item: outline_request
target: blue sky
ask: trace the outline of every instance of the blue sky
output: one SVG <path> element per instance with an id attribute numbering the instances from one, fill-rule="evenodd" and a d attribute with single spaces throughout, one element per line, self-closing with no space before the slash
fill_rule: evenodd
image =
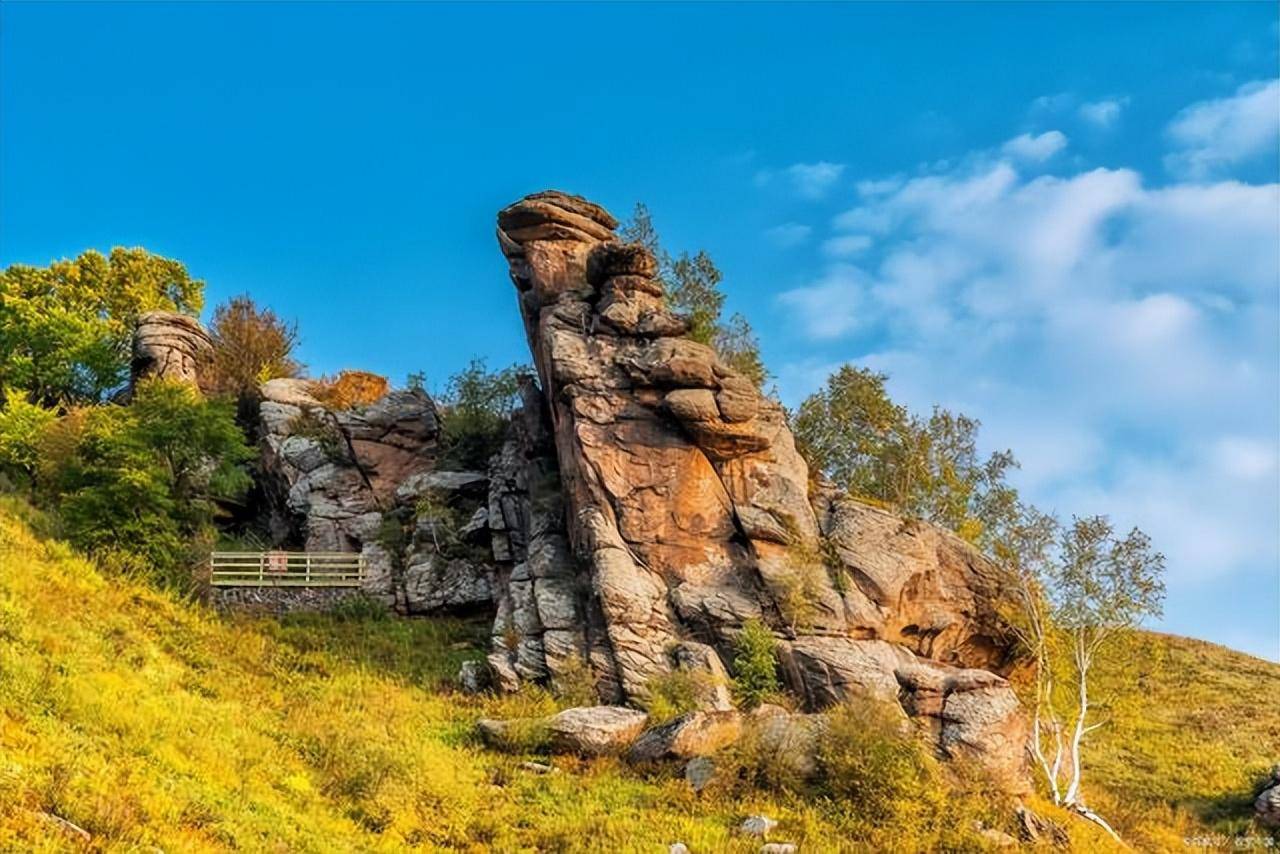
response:
<path id="1" fill-rule="evenodd" d="M 1017 480 L 1040 503 L 1065 515 L 1105 512 L 1149 531 L 1170 559 L 1165 628 L 1280 659 L 1280 364 L 1277 16 L 1275 4 L 719 5 L 134 4 L 6 5 L 0 7 L 0 263 L 42 263 L 86 249 L 136 244 L 179 259 L 207 283 L 210 305 L 245 290 L 301 325 L 303 358 L 315 373 L 360 366 L 399 378 L 421 369 L 437 384 L 474 354 L 498 365 L 527 359 L 511 289 L 491 232 L 495 210 L 525 193 L 554 186 L 586 195 L 621 214 L 646 201 L 669 248 L 706 248 L 724 269 L 730 305 L 753 321 L 784 400 L 795 403 L 847 359 L 888 371 L 892 393 L 921 410 L 938 401 L 982 418 L 990 447 L 1012 447 L 1025 464 Z"/>

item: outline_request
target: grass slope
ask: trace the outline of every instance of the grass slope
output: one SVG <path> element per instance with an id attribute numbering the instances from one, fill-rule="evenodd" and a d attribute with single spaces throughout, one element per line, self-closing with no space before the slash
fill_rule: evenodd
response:
<path id="1" fill-rule="evenodd" d="M 801 842 L 802 850 L 982 849 L 982 842 L 955 813 L 918 829 L 870 827 L 829 801 L 768 793 L 696 796 L 673 774 L 641 776 L 613 761 L 555 758 L 559 773 L 538 775 L 519 768 L 524 757 L 487 752 L 474 741 L 472 724 L 479 715 L 509 716 L 551 710 L 555 702 L 540 692 L 512 698 L 470 698 L 452 692 L 448 681 L 463 659 L 478 657 L 485 627 L 453 621 L 392 620 L 354 614 L 273 621 L 223 618 L 128 580 L 107 578 L 42 529 L 44 523 L 19 502 L 0 500 L 0 851 L 121 850 L 377 851 L 426 850 L 661 851 L 678 839 L 695 851 L 755 851 L 758 846 L 731 833 L 745 815 L 763 811 L 782 822 L 771 838 Z M 1108 671 L 1101 693 L 1112 693 L 1112 725 L 1099 734 L 1091 770 L 1097 801 L 1143 849 L 1178 848 L 1184 834 L 1243 829 L 1244 795 L 1280 740 L 1280 724 L 1266 704 L 1280 694 L 1280 668 L 1221 648 L 1182 639 L 1143 634 L 1122 670 Z M 1070 825 L 1077 849 L 1097 850 L 1102 840 L 1077 820 Z M 93 841 L 84 843 L 48 816 L 57 816 L 90 831 Z"/>

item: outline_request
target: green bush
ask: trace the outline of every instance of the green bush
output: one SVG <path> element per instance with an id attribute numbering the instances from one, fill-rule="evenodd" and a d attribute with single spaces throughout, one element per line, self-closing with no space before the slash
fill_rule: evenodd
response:
<path id="1" fill-rule="evenodd" d="M 56 410 L 36 404 L 29 403 L 21 392 L 9 388 L 4 394 L 4 402 L 0 409 L 0 471 L 8 475 L 15 475 L 25 484 L 32 484 L 38 467 L 39 459 L 39 436 L 57 417 Z"/>
<path id="2" fill-rule="evenodd" d="M 753 708 L 780 690 L 775 657 L 775 640 L 771 631 L 759 619 L 750 619 L 745 622 L 735 644 L 736 654 L 733 663 L 734 668 L 733 689 L 740 705 L 746 708 Z"/>
<path id="3" fill-rule="evenodd" d="M 675 670 L 668 673 L 651 678 L 646 685 L 648 696 L 645 702 L 645 709 L 648 713 L 650 725 L 665 723 L 700 707 L 700 698 L 706 694 L 711 686 L 708 684 L 712 677 L 709 673 L 684 670 Z"/>
<path id="4" fill-rule="evenodd" d="M 218 500 L 239 498 L 252 483 L 244 467 L 253 454 L 235 423 L 231 403 L 206 401 L 189 386 L 156 380 L 140 384 L 129 407 L 110 405 L 73 410 L 45 427 L 38 441 L 39 463 L 36 479 L 38 496 L 61 515 L 68 538 L 80 548 L 110 558 L 108 564 L 126 568 L 148 566 L 155 575 L 184 587 L 190 582 L 186 570 L 203 540 L 209 540 Z"/>
<path id="5" fill-rule="evenodd" d="M 505 436 L 509 416 L 517 401 L 519 377 L 528 369 L 516 365 L 497 371 L 489 371 L 483 359 L 475 359 L 463 370 L 451 376 L 444 392 L 440 397 L 442 429 L 443 463 L 466 470 L 486 470 L 490 457 L 500 449 Z"/>
<path id="6" fill-rule="evenodd" d="M 98 403 L 122 386 L 128 375 L 131 339 L 138 315 L 155 309 L 197 314 L 202 304 L 203 281 L 191 279 L 182 263 L 135 248 L 115 247 L 108 257 L 90 249 L 73 260 L 64 259 L 42 268 L 17 263 L 0 272 L 0 387 L 20 389 L 30 401 L 51 406 L 69 406 Z"/>
<path id="7" fill-rule="evenodd" d="M 886 703 L 869 700 L 851 700 L 831 710 L 827 732 L 819 741 L 817 757 L 821 789 L 845 808 L 872 822 L 899 822 L 906 826 L 924 816 L 934 804 L 940 785 L 936 763 L 926 752 L 920 741 L 914 737 L 900 710 Z"/>

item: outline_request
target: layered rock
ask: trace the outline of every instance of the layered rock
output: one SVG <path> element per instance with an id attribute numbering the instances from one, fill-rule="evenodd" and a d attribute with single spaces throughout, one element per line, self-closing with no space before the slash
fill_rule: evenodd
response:
<path id="1" fill-rule="evenodd" d="M 483 473 L 438 470 L 439 420 L 432 400 L 421 390 L 391 391 L 370 405 L 331 410 L 314 397 L 310 380 L 276 379 L 263 384 L 260 411 L 263 482 L 268 497 L 274 538 L 282 544 L 292 540 L 307 550 L 359 552 L 365 556 L 368 573 L 365 592 L 405 613 L 430 613 L 488 607 L 492 600 L 492 568 L 487 513 L 488 477 Z"/>
<path id="2" fill-rule="evenodd" d="M 509 529 L 523 532 L 525 549 L 512 548 L 512 571 L 499 589 L 498 662 L 525 678 L 566 670 L 566 655 L 578 649 L 607 701 L 643 701 L 651 681 L 677 666 L 676 646 L 692 640 L 726 657 L 744 621 L 756 617 L 775 629 L 789 684 L 815 708 L 858 692 L 900 701 L 907 712 L 926 719 L 940 753 L 973 752 L 995 768 L 1012 769 L 1021 762 L 1020 715 L 1009 685 L 992 673 L 972 669 L 998 664 L 1004 651 L 993 606 L 991 569 L 977 553 L 949 534 L 820 491 L 811 504 L 809 471 L 796 449 L 781 406 L 718 358 L 713 349 L 684 337 L 687 322 L 667 309 L 653 256 L 642 247 L 616 241 L 616 221 L 600 207 L 578 197 L 548 191 L 528 197 L 499 212 L 497 237 L 508 263 L 546 402 L 547 445 L 553 446 L 560 479 L 553 489 L 568 530 L 551 534 L 555 520 L 531 518 L 530 479 L 509 476 L 526 514 Z M 573 625 L 551 645 L 543 605 Z M 534 543 L 540 534 L 556 544 L 535 560 Z M 555 577 L 554 593 L 538 600 L 539 580 Z"/>
<path id="3" fill-rule="evenodd" d="M 136 326 L 132 343 L 131 386 L 143 379 L 154 377 L 198 386 L 201 367 L 205 364 L 212 350 L 211 339 L 197 319 L 177 312 L 155 311 L 141 315 Z"/>

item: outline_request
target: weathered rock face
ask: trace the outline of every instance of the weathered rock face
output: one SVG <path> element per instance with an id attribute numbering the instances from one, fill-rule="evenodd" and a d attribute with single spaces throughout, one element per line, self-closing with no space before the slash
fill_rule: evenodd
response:
<path id="1" fill-rule="evenodd" d="M 422 390 L 392 391 L 369 406 L 333 411 L 314 398 L 307 380 L 279 379 L 263 384 L 260 412 L 264 482 L 272 510 L 272 528 L 278 541 L 297 538 L 308 551 L 358 551 L 366 557 L 370 575 L 364 591 L 406 613 L 427 613 L 487 606 L 492 602 L 492 574 L 486 505 L 488 481 L 484 473 L 437 470 L 439 423 L 434 404 Z"/>
<path id="2" fill-rule="evenodd" d="M 1012 768 L 1022 762 L 1021 717 L 1011 690 L 999 676 L 970 668 L 993 666 L 1004 655 L 991 598 L 990 566 L 951 535 L 821 492 L 811 503 L 808 467 L 796 450 L 781 407 L 720 360 L 712 349 L 683 337 L 687 323 L 666 308 L 653 257 L 642 247 L 616 242 L 613 217 L 585 199 L 550 191 L 526 197 L 498 214 L 498 241 L 507 259 L 545 399 L 547 437 L 530 421 L 493 478 L 511 486 L 499 499 L 520 508 L 504 523 L 513 568 L 498 584 L 497 658 L 520 678 L 556 677 L 575 653 L 591 668 L 604 701 L 644 699 L 649 681 L 677 667 L 677 644 L 695 641 L 725 657 L 745 620 L 760 617 L 778 634 L 787 681 L 816 708 L 857 692 L 898 700 L 909 713 L 930 719 L 939 752 L 971 751 L 993 766 Z M 558 480 L 549 472 L 547 448 L 554 447 Z M 534 482 L 546 478 L 547 497 L 539 500 Z"/>
<path id="3" fill-rule="evenodd" d="M 145 378 L 154 377 L 197 385 L 201 366 L 207 359 L 212 349 L 210 338 L 197 319 L 181 313 L 162 311 L 154 311 L 141 315 L 135 328 L 132 348 L 131 385 Z"/>

